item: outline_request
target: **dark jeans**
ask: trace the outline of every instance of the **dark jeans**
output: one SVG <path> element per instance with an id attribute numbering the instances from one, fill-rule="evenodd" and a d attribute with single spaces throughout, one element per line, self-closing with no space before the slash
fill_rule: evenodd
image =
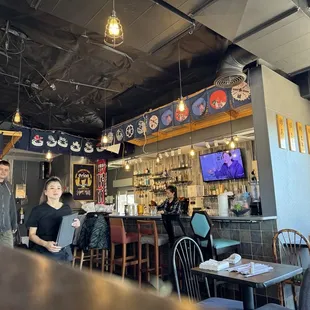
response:
<path id="1" fill-rule="evenodd" d="M 40 252 L 40 253 L 49 258 L 56 261 L 61 262 L 68 262 L 68 263 L 72 261 L 73 259 L 71 248 L 72 247 L 68 246 L 64 248 L 59 252 L 57 253 L 53 253 L 48 251 Z"/>

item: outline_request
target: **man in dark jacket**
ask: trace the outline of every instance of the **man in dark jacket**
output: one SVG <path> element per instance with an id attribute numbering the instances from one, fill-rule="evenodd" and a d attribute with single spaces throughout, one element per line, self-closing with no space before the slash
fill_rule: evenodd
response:
<path id="1" fill-rule="evenodd" d="M 0 160 L 0 245 L 7 246 L 13 248 L 13 234 L 17 229 L 17 220 L 16 207 L 14 197 L 14 193 L 13 193 L 11 184 L 7 180 L 10 170 L 10 163 L 4 160 Z"/>

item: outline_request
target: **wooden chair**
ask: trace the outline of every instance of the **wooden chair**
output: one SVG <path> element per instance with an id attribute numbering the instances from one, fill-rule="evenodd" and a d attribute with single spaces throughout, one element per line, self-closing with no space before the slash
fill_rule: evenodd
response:
<path id="1" fill-rule="evenodd" d="M 138 260 L 135 253 L 135 245 L 138 241 L 138 233 L 126 233 L 123 221 L 121 218 L 110 218 L 110 225 L 111 247 L 111 258 L 110 273 L 113 273 L 116 264 L 121 266 L 122 270 L 122 278 L 124 281 L 126 269 L 129 266 L 138 266 Z M 122 245 L 122 258 L 115 258 L 115 247 L 118 245 Z M 127 255 L 127 244 L 133 244 L 133 248 L 134 250 L 132 255 Z"/>
<path id="2" fill-rule="evenodd" d="M 145 271 L 147 275 L 148 282 L 150 282 L 150 273 L 155 271 L 155 277 L 156 283 L 155 285 L 157 290 L 159 290 L 159 277 L 161 276 L 160 271 L 161 267 L 160 265 L 159 248 L 164 245 L 169 243 L 169 237 L 165 234 L 159 235 L 157 229 L 156 222 L 152 220 L 137 220 L 138 232 L 138 267 L 139 285 L 141 288 L 142 276 L 142 264 L 145 263 L 148 265 Z M 150 245 L 154 246 L 154 267 L 151 268 L 150 263 Z M 146 258 L 142 258 L 142 247 L 144 244 L 146 247 Z"/>
<path id="3" fill-rule="evenodd" d="M 284 229 L 275 234 L 273 241 L 273 253 L 275 262 L 285 264 L 294 265 L 302 267 L 307 268 L 309 264 L 310 252 L 310 244 L 307 238 L 297 231 L 292 229 Z M 288 284 L 292 286 L 292 290 L 294 301 L 295 309 L 297 309 L 297 303 L 296 286 L 300 286 L 303 278 L 303 274 L 298 276 L 283 282 L 284 283 L 279 284 L 278 289 L 279 298 L 282 306 L 284 305 L 284 301 L 283 284 Z M 307 262 L 303 263 L 301 253 L 304 248 L 308 249 Z"/>

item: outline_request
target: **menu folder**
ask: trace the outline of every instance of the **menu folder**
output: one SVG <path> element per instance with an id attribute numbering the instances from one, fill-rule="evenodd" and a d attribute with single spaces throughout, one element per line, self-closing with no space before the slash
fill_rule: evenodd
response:
<path id="1" fill-rule="evenodd" d="M 72 224 L 79 214 L 75 213 L 70 215 L 64 216 L 62 217 L 62 221 L 58 232 L 57 241 L 56 239 L 57 246 L 59 246 L 63 248 L 72 244 L 75 229 L 72 225 Z"/>

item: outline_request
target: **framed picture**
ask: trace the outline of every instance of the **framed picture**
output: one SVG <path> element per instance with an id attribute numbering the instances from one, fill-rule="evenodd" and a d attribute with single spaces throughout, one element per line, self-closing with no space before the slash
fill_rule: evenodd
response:
<path id="1" fill-rule="evenodd" d="M 289 142 L 289 146 L 290 150 L 295 152 L 296 150 L 295 133 L 294 128 L 294 124 L 292 120 L 291 119 L 287 119 L 287 127 Z"/>
<path id="2" fill-rule="evenodd" d="M 72 186 L 73 196 L 74 200 L 93 201 L 95 200 L 95 165 L 91 164 L 73 164 L 73 167 L 72 172 L 73 170 L 72 179 Z"/>
<path id="3" fill-rule="evenodd" d="M 297 133 L 298 139 L 299 149 L 300 153 L 306 153 L 305 144 L 303 129 L 303 125 L 299 122 L 297 122 L 296 125 L 297 129 Z"/>
<path id="4" fill-rule="evenodd" d="M 308 152 L 310 155 L 310 126 L 308 125 L 304 126 L 306 127 L 306 134 L 308 146 Z"/>
<path id="5" fill-rule="evenodd" d="M 283 116 L 279 115 L 276 116 L 277 122 L 278 138 L 279 146 L 280 148 L 285 149 L 286 149 L 285 129 L 284 126 L 285 128 L 284 120 Z"/>

